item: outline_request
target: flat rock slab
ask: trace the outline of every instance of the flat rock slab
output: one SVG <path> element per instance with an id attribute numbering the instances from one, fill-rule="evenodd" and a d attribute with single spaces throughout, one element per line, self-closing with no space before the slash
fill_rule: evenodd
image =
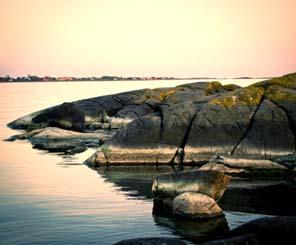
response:
<path id="1" fill-rule="evenodd" d="M 28 140 L 32 143 L 33 147 L 38 149 L 47 150 L 51 152 L 62 152 L 74 154 L 75 153 L 79 153 L 84 151 L 90 146 L 94 147 L 98 147 L 100 143 L 102 143 L 113 135 L 113 131 L 106 131 L 100 130 L 93 132 L 85 133 L 68 130 L 58 128 L 54 127 L 48 127 L 46 128 L 36 129 L 22 134 L 13 136 L 9 139 L 10 141 L 17 140 Z"/>
<path id="2" fill-rule="evenodd" d="M 55 127 L 46 127 L 48 128 L 37 129 L 27 132 L 18 136 L 20 139 L 25 139 L 33 137 L 36 138 L 40 138 L 61 139 L 72 139 L 76 138 L 83 139 L 101 139 L 103 140 L 107 138 L 112 135 L 112 133 L 108 133 L 108 131 L 103 131 L 103 130 L 92 132 L 87 132 L 85 133 L 68 130 L 63 129 Z"/>
<path id="3" fill-rule="evenodd" d="M 288 168 L 282 164 L 269 160 L 251 159 L 233 158 L 217 156 L 210 162 L 206 164 L 199 168 L 201 170 L 215 170 L 220 171 L 226 174 L 245 177 L 252 175 L 271 175 L 275 176 L 284 174 L 289 172 L 289 168 Z"/>
<path id="4" fill-rule="evenodd" d="M 244 169 L 286 169 L 286 167 L 282 165 L 277 163 L 270 160 L 260 159 L 253 159 L 239 158 L 231 157 L 233 158 L 227 157 L 219 157 L 215 159 L 212 162 L 220 163 L 231 168 Z"/>
<path id="5" fill-rule="evenodd" d="M 162 198 L 173 198 L 182 193 L 187 192 L 196 192 L 207 195 L 215 200 L 219 200 L 223 194 L 231 178 L 221 172 L 213 170 L 197 170 L 195 171 L 187 171 L 170 174 L 166 174 L 160 175 L 154 180 L 152 189 L 154 196 Z"/>

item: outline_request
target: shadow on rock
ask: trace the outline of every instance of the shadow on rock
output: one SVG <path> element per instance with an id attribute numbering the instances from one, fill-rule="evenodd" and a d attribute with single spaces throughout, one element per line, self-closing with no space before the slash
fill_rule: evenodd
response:
<path id="1" fill-rule="evenodd" d="M 272 215 L 296 215 L 296 198 L 290 198 L 296 196 L 296 188 L 295 181 L 292 180 L 288 181 L 267 181 L 263 184 L 257 181 L 249 181 L 245 180 L 236 185 L 230 186 L 225 192 L 219 203 L 222 209 L 226 211 L 234 211 L 250 213 L 256 213 Z M 233 181 L 234 185 L 236 183 Z"/>

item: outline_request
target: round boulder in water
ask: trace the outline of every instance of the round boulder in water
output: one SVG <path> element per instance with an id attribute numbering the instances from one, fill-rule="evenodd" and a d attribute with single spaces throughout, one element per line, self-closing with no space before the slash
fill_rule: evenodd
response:
<path id="1" fill-rule="evenodd" d="M 195 219 L 204 218 L 211 218 L 221 216 L 223 213 L 222 209 L 219 206 L 214 199 L 206 195 L 198 193 L 192 192 L 186 192 L 181 194 L 174 198 L 173 203 L 173 213 L 176 215 L 181 216 L 187 218 Z"/>

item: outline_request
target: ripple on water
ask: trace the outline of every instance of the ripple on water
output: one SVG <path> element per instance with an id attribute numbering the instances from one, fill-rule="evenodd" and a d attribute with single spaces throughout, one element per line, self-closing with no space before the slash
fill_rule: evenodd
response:
<path id="1" fill-rule="evenodd" d="M 5 245 L 16 244 L 111 244 L 120 240 L 138 237 L 161 236 L 177 237 L 184 239 L 192 238 L 192 235 L 201 233 L 204 226 L 200 226 L 196 223 L 181 223 L 171 218 L 152 216 L 151 181 L 157 173 L 107 173 L 94 171 L 81 163 L 93 153 L 95 148 L 74 156 L 51 154 L 33 149 L 31 145 L 24 141 L 6 142 L 0 140 L 0 243 Z M 0 84 L 1 95 L 0 106 L 0 138 L 5 139 L 18 132 L 5 127 L 7 123 L 19 117 L 37 110 L 64 102 L 101 95 L 148 87 L 152 88 L 157 87 L 179 85 L 186 81 L 150 81 L 143 83 L 130 81 L 132 82 L 112 82 L 112 92 L 109 82 L 89 83 L 46 83 L 41 85 L 38 83 Z M 231 229 L 242 223 L 261 216 L 256 214 L 233 212 L 227 211 L 226 216 L 227 224 Z M 229 79 L 227 83 L 233 83 Z"/>

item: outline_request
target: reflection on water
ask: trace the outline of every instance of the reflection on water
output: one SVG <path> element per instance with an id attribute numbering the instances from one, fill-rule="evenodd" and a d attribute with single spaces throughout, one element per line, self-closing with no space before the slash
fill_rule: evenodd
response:
<path id="1" fill-rule="evenodd" d="M 162 229 L 166 229 L 173 234 L 181 237 L 194 243 L 213 239 L 223 235 L 230 229 L 232 229 L 248 221 L 265 216 L 276 215 L 295 215 L 295 206 L 296 202 L 289 197 L 296 195 L 296 191 L 293 184 L 284 182 L 280 180 L 267 181 L 257 180 L 253 180 L 233 179 L 221 200 L 219 201 L 219 205 L 225 210 L 225 217 L 219 217 L 215 219 L 198 221 L 192 221 L 173 217 L 165 207 L 154 205 L 152 210 L 153 219 L 156 225 Z M 104 178 L 104 181 L 112 183 L 130 199 L 136 198 L 141 200 L 152 201 L 151 189 L 153 180 L 157 174 L 173 172 L 172 168 L 168 166 L 124 166 L 114 167 L 101 167 L 94 169 L 100 176 Z"/>
<path id="2" fill-rule="evenodd" d="M 152 191 L 151 193 L 153 179 L 160 173 L 170 173 L 174 170 L 169 166 L 110 166 L 108 167 L 99 167 L 93 170 L 97 171 L 99 175 L 103 177 L 106 182 L 111 182 L 121 190 L 129 197 L 136 197 L 137 199 L 141 199 L 152 200 Z"/>
<path id="3" fill-rule="evenodd" d="M 183 223 L 170 217 L 152 216 L 153 203 L 150 191 L 152 180 L 158 172 L 169 172 L 173 171 L 170 167 L 151 170 L 126 170 L 106 169 L 102 168 L 94 171 L 81 163 L 94 152 L 94 148 L 77 155 L 59 155 L 33 149 L 31 145 L 25 141 L 5 142 L 3 140 L 17 133 L 5 127 L 7 123 L 25 114 L 60 103 L 88 97 L 147 87 L 166 86 L 184 83 L 184 81 L 172 81 L 171 84 L 159 81 L 153 82 L 149 81 L 145 83 L 134 82 L 82 83 L 34 83 L 0 84 L 0 187 L 0 244 L 112 244 L 122 239 L 141 237 L 157 236 L 180 237 L 184 239 L 197 240 L 192 235 L 209 231 L 198 223 Z M 247 213 L 256 213 L 256 205 L 251 210 L 234 210 L 235 205 L 227 204 L 226 221 L 229 228 L 235 227 L 241 223 L 261 216 Z M 112 83 L 112 91 L 109 90 Z"/>
<path id="4" fill-rule="evenodd" d="M 296 195 L 296 189 L 295 180 L 288 180 L 258 181 L 250 180 L 246 181 L 238 180 L 235 181 L 233 180 L 229 188 L 225 191 L 224 195 L 220 201 L 220 205 L 223 210 L 227 211 L 236 212 L 257 213 L 271 215 L 296 215 L 296 199 L 291 197 Z"/>
<path id="5" fill-rule="evenodd" d="M 214 239 L 219 237 L 226 233 L 229 229 L 227 221 L 224 216 L 219 217 L 208 220 L 204 220 L 194 221 L 183 219 L 158 215 L 153 215 L 154 220 L 156 224 L 161 227 L 166 227 L 171 230 L 174 234 L 179 235 L 182 237 L 186 237 L 189 240 L 193 242 L 204 242 L 208 240 Z"/>
<path id="6" fill-rule="evenodd" d="M 231 212 L 248 213 L 257 213 L 265 215 L 296 215 L 296 200 L 289 198 L 296 194 L 296 186 L 294 180 L 284 180 L 278 179 L 272 180 L 248 179 L 232 178 L 228 188 L 225 192 L 219 203 L 223 210 Z M 151 191 L 153 179 L 160 173 L 171 173 L 177 170 L 169 166 L 111 166 L 109 167 L 99 167 L 93 170 L 97 171 L 99 175 L 105 179 L 105 181 L 110 182 L 116 185 L 129 197 L 135 197 L 139 199 L 152 199 L 152 195 Z M 186 170 L 194 169 L 194 167 L 186 167 Z"/>

